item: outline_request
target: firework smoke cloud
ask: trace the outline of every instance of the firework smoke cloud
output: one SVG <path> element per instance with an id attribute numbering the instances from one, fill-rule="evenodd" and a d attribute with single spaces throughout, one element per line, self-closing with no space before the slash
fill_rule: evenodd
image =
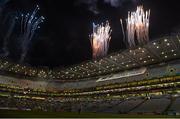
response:
<path id="1" fill-rule="evenodd" d="M 99 9 L 97 4 L 99 3 L 97 2 L 100 2 L 108 4 L 112 7 L 118 8 L 119 7 L 124 6 L 122 5 L 126 2 L 130 2 L 134 4 L 138 3 L 139 0 L 79 0 L 74 4 L 80 6 L 80 5 L 84 5 L 84 4 L 88 6 L 87 9 L 95 14 L 99 14 L 100 13 L 100 9 Z"/>

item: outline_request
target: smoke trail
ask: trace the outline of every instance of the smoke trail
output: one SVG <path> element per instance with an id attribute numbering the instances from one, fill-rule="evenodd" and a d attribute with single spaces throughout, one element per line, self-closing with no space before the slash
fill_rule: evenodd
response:
<path id="1" fill-rule="evenodd" d="M 0 15 L 1 15 L 4 7 L 10 0 L 0 0 Z"/>
<path id="2" fill-rule="evenodd" d="M 3 6 L 9 2 L 11 0 L 0 0 L 0 6 Z"/>
<path id="3" fill-rule="evenodd" d="M 16 23 L 17 17 L 15 17 L 9 22 L 11 22 L 10 27 L 8 29 L 7 33 L 6 33 L 4 38 L 3 41 L 4 41 L 3 44 L 3 52 L 4 52 L 3 56 L 8 56 L 9 55 L 8 46 L 7 46 L 11 35 L 14 29 Z"/>
<path id="4" fill-rule="evenodd" d="M 123 35 L 123 40 L 126 45 L 127 45 L 125 39 L 126 41 L 126 37 L 124 27 L 122 19 L 120 19 L 121 27 Z"/>

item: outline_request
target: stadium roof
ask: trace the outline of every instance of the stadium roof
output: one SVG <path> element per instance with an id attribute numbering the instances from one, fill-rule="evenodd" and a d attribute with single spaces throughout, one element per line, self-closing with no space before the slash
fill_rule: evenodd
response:
<path id="1" fill-rule="evenodd" d="M 155 64 L 168 61 L 171 60 L 180 58 L 180 37 L 177 35 L 172 35 L 174 36 L 163 37 L 148 43 L 148 44 L 131 49 L 129 49 L 111 54 L 101 59 L 87 61 L 80 64 L 79 64 L 65 68 L 58 68 L 51 70 L 47 68 L 37 68 L 25 66 L 8 62 L 9 61 L 0 60 L 0 70 L 17 74 L 19 74 L 27 76 L 40 78 L 47 79 L 63 80 L 67 81 L 72 80 L 77 80 L 95 77 L 96 76 L 104 75 L 114 73 L 120 71 L 131 69 L 144 66 L 149 65 Z"/>

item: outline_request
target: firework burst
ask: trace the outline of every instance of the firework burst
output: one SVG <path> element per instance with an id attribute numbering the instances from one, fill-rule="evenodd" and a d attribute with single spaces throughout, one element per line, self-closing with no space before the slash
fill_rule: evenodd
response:
<path id="1" fill-rule="evenodd" d="M 101 25 L 97 24 L 99 25 L 95 25 L 93 22 L 93 32 L 90 36 L 90 38 L 92 49 L 92 55 L 94 59 L 100 58 L 106 56 L 108 52 L 109 47 L 109 43 L 111 39 L 111 35 L 110 37 L 112 31 L 108 21 L 107 20 L 106 24 L 104 24 L 102 23 Z"/>
<path id="2" fill-rule="evenodd" d="M 36 15 L 39 9 L 40 9 L 38 5 L 37 5 L 32 14 L 26 13 L 28 14 L 24 15 L 22 13 L 21 18 L 21 45 L 22 51 L 20 60 L 21 64 L 24 60 L 28 51 L 29 44 L 30 44 L 34 35 L 36 30 L 41 27 L 38 25 L 43 22 L 44 22 L 44 18 L 45 19 L 43 16 L 39 17 L 36 17 Z"/>
<path id="3" fill-rule="evenodd" d="M 140 44 L 144 44 L 148 42 L 149 40 L 149 24 L 150 14 L 150 10 L 146 11 L 143 10 L 143 6 L 138 6 L 136 11 L 134 12 L 128 12 L 128 18 L 126 20 L 126 25 L 127 23 L 126 29 L 127 29 L 126 33 L 127 37 L 127 41 L 129 45 L 129 47 L 134 47 L 136 44 L 135 40 L 137 39 L 137 43 Z"/>

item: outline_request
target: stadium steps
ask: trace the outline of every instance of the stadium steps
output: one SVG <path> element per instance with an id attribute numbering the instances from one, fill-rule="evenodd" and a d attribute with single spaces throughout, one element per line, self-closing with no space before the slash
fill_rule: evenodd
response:
<path id="1" fill-rule="evenodd" d="M 130 112 L 131 113 L 146 113 L 146 114 L 150 113 L 154 113 L 158 114 L 162 113 L 170 102 L 170 100 L 166 98 L 161 98 L 163 97 L 159 98 L 159 97 L 157 98 L 153 98 L 149 99 L 146 101 L 141 105 Z"/>
<path id="2" fill-rule="evenodd" d="M 128 111 L 126 112 L 129 113 L 137 108 L 146 102 L 148 99 L 143 100 L 141 103 L 138 104 L 134 107 Z"/>
<path id="3" fill-rule="evenodd" d="M 172 97 L 170 102 L 163 112 L 164 113 L 168 112 L 168 111 L 174 102 L 175 102 L 176 98 L 174 98 Z"/>
<path id="4" fill-rule="evenodd" d="M 120 105 L 120 104 L 125 102 L 127 100 L 122 100 L 124 101 L 118 102 L 112 105 L 107 107 L 104 109 L 99 110 L 96 112 L 111 112 L 113 111 L 108 111 L 108 108 L 110 110 L 114 110 L 112 108 L 118 105 Z"/>
<path id="5" fill-rule="evenodd" d="M 168 111 L 172 111 L 179 112 L 180 114 L 180 105 L 179 107 L 180 101 L 180 97 L 177 97 L 174 101 L 172 105 L 171 106 Z"/>

